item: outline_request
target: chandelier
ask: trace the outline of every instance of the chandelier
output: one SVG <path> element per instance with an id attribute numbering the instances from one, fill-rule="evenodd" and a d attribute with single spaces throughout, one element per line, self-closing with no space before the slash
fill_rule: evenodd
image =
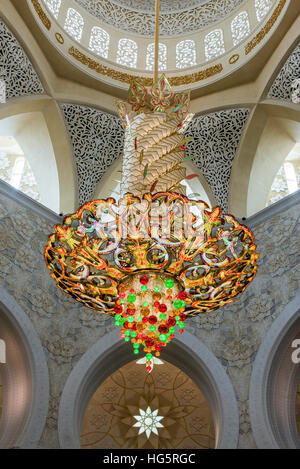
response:
<path id="1" fill-rule="evenodd" d="M 65 217 L 63 223 L 55 226 L 55 233 L 50 235 L 44 254 L 46 263 L 58 287 L 86 306 L 114 317 L 116 326 L 121 327 L 121 338 L 131 343 L 135 356 L 143 349 L 146 354 L 146 368 L 149 373 L 153 369 L 154 355 L 158 357 L 162 349 L 174 338 L 176 327 L 183 333 L 186 318 L 215 310 L 229 303 L 250 284 L 256 273 L 257 252 L 252 232 L 229 214 L 222 215 L 220 207 L 209 208 L 205 202 L 188 198 L 185 194 L 185 186 L 180 183 L 197 175 L 186 176 L 185 161 L 185 145 L 188 141 L 183 134 L 193 116 L 189 112 L 190 92 L 174 93 L 164 75 L 158 78 L 158 15 L 159 1 L 157 0 L 156 45 L 154 84 L 148 89 L 136 81 L 131 83 L 127 102 L 117 102 L 117 109 L 125 128 L 125 136 L 121 188 L 121 197 L 118 203 L 112 198 L 96 200 L 86 203 L 73 214 Z"/>

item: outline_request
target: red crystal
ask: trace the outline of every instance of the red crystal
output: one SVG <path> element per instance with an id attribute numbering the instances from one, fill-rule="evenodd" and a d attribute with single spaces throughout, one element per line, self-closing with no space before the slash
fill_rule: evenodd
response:
<path id="1" fill-rule="evenodd" d="M 155 301 L 154 303 L 154 307 L 157 308 L 159 308 L 160 304 L 159 301 Z"/>
<path id="2" fill-rule="evenodd" d="M 148 318 L 147 317 L 143 317 L 142 321 L 143 323 L 147 323 L 148 322 Z"/>
<path id="3" fill-rule="evenodd" d="M 176 322 L 176 319 L 172 317 L 173 318 L 169 318 L 167 322 L 167 324 L 169 327 L 174 326 L 175 326 Z"/>
<path id="4" fill-rule="evenodd" d="M 121 305 L 116 305 L 114 308 L 115 313 L 118 314 L 122 313 L 123 311 L 123 309 Z"/>
<path id="5" fill-rule="evenodd" d="M 165 313 L 167 310 L 167 306 L 165 304 L 161 304 L 158 308 L 160 309 L 158 310 L 162 313 Z"/>
<path id="6" fill-rule="evenodd" d="M 185 300 L 187 297 L 187 293 L 185 291 L 181 291 L 178 295 L 178 298 L 181 300 Z"/>
<path id="7" fill-rule="evenodd" d="M 148 319 L 150 324 L 152 324 L 152 325 L 156 323 L 157 321 L 157 317 L 153 315 L 152 317 L 151 315 Z"/>
<path id="8" fill-rule="evenodd" d="M 152 347 L 154 344 L 153 340 L 149 338 L 148 337 L 145 341 L 146 348 L 147 347 Z"/>
<path id="9" fill-rule="evenodd" d="M 158 331 L 162 334 L 167 334 L 169 332 L 169 328 L 168 327 L 164 325 L 160 325 L 158 328 Z"/>
<path id="10" fill-rule="evenodd" d="M 146 285 L 149 281 L 148 277 L 147 276 L 143 276 L 140 278 L 140 282 L 142 285 Z"/>

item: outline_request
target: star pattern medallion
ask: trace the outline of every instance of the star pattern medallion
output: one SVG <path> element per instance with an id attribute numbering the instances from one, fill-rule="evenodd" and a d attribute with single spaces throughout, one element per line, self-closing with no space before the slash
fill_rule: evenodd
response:
<path id="1" fill-rule="evenodd" d="M 139 434 L 146 433 L 147 438 L 148 440 L 152 432 L 158 436 L 158 428 L 162 428 L 164 427 L 160 422 L 164 417 L 158 415 L 158 408 L 152 412 L 150 407 L 148 405 L 146 411 L 139 409 L 139 415 L 133 417 L 138 421 L 132 427 L 139 427 Z"/>

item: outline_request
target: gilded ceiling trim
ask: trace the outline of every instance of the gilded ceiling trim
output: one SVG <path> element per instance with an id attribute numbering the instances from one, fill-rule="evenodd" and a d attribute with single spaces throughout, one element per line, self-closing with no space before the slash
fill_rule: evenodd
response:
<path id="1" fill-rule="evenodd" d="M 115 80 L 130 84 L 134 80 L 138 79 L 141 84 L 145 86 L 151 86 L 153 82 L 153 78 L 129 74 L 112 69 L 88 57 L 76 48 L 71 46 L 68 51 L 71 56 L 84 65 L 98 73 L 109 77 Z M 222 64 L 218 64 L 204 70 L 187 75 L 170 77 L 168 80 L 171 86 L 179 86 L 194 83 L 213 76 L 223 71 L 223 68 Z"/>
<path id="2" fill-rule="evenodd" d="M 198 82 L 199 81 L 209 78 L 223 71 L 223 67 L 221 63 L 220 63 L 198 72 L 186 75 L 170 77 L 168 80 L 171 86 L 177 86 L 189 84 Z"/>
<path id="3" fill-rule="evenodd" d="M 228 61 L 231 65 L 236 63 L 239 60 L 240 56 L 239 54 L 235 54 L 231 56 Z"/>
<path id="4" fill-rule="evenodd" d="M 63 43 L 64 45 L 64 39 L 62 35 L 58 32 L 56 32 L 55 35 L 55 37 L 58 43 L 62 45 Z"/>
<path id="5" fill-rule="evenodd" d="M 245 55 L 249 54 L 264 38 L 269 32 L 277 20 L 281 12 L 285 5 L 287 0 L 280 0 L 277 6 L 272 15 L 268 21 L 265 25 L 259 32 L 245 47 Z"/>
<path id="6" fill-rule="evenodd" d="M 51 22 L 50 20 L 42 8 L 38 0 L 31 0 L 32 3 L 34 8 L 42 22 L 48 31 L 49 30 L 51 29 Z"/>

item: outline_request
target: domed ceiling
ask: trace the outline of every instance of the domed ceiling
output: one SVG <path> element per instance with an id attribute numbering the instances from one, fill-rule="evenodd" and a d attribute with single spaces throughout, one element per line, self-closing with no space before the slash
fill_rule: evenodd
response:
<path id="1" fill-rule="evenodd" d="M 247 0 L 161 0 L 160 34 L 165 37 L 196 32 L 217 22 L 223 19 L 232 13 Z M 121 30 L 149 37 L 154 35 L 155 17 L 155 0 L 75 0 L 77 3 L 102 22 Z"/>
<path id="2" fill-rule="evenodd" d="M 176 10 L 181 10 L 179 11 L 190 9 L 205 3 L 209 3 L 209 0 L 160 0 L 160 10 L 166 12 L 172 12 Z M 121 5 L 126 7 L 131 8 L 137 11 L 144 11 L 153 12 L 155 8 L 155 0 L 112 0 L 112 3 Z"/>

